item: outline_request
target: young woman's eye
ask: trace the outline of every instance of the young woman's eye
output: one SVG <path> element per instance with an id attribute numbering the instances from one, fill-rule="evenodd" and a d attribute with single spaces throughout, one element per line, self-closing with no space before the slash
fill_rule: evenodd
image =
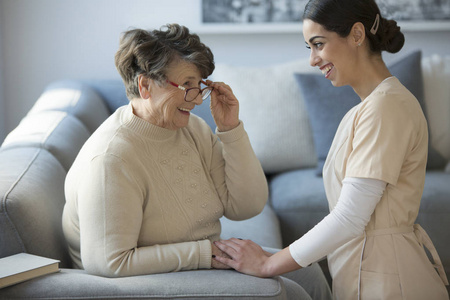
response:
<path id="1" fill-rule="evenodd" d="M 306 45 L 306 48 L 310 50 L 312 48 L 308 45 Z"/>
<path id="2" fill-rule="evenodd" d="M 318 43 L 314 43 L 315 48 L 319 48 L 323 46 L 323 43 L 317 42 Z"/>

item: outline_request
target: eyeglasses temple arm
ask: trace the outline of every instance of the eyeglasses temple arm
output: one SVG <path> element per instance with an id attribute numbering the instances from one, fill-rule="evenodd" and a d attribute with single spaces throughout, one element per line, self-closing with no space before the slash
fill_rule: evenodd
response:
<path id="1" fill-rule="evenodd" d="M 185 90 L 186 88 L 182 86 L 178 85 L 177 84 L 172 82 L 168 80 L 167 82 L 176 87 L 180 89 Z"/>

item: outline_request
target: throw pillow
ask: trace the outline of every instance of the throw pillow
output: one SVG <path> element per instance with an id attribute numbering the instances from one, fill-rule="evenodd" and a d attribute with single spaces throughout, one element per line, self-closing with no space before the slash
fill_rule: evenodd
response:
<path id="1" fill-rule="evenodd" d="M 334 135 L 341 120 L 347 111 L 361 101 L 352 88 L 348 86 L 340 87 L 334 87 L 329 80 L 322 75 L 303 74 L 297 73 L 295 77 L 302 93 L 307 108 L 313 136 L 318 161 L 316 175 L 321 176 L 324 163 L 333 139 Z M 415 95 L 426 115 L 426 110 L 424 102 L 423 81 L 421 67 L 421 51 L 415 51 L 388 67 L 392 74 L 397 77 L 402 84 Z M 427 168 L 431 169 L 436 168 L 442 168 L 445 164 L 445 159 L 432 147 L 430 142 Z"/>
<path id="2" fill-rule="evenodd" d="M 450 160 L 450 88 L 450 56 L 445 56 L 433 55 L 422 59 L 422 67 L 424 83 L 424 95 L 425 105 L 427 108 L 427 117 L 430 130 L 430 136 L 432 147 L 448 160 Z"/>
<path id="3" fill-rule="evenodd" d="M 334 87 L 329 80 L 322 75 L 300 74 L 295 74 L 295 77 L 301 89 L 308 113 L 318 162 L 317 161 L 316 176 L 322 176 L 322 170 L 330 147 L 339 124 L 344 116 L 350 109 L 361 101 L 350 86 Z"/>
<path id="4" fill-rule="evenodd" d="M 218 63 L 211 79 L 217 81 L 224 82 L 230 86 L 240 103 L 240 117 L 249 136 L 250 141 L 257 157 L 260 161 L 265 172 L 269 174 L 292 169 L 314 167 L 317 162 L 308 117 L 300 91 L 295 81 L 293 74 L 297 72 L 312 72 L 317 71 L 309 66 L 308 60 L 301 60 L 267 67 L 232 66 Z"/>

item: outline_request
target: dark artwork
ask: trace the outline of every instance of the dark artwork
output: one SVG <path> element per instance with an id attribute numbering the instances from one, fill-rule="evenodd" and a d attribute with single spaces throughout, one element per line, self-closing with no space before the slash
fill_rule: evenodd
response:
<path id="1" fill-rule="evenodd" d="M 202 23 L 290 23 L 301 22 L 304 8 L 308 0 L 202 0 Z M 450 20 L 450 0 L 376 0 L 380 8 L 383 17 L 400 21 L 439 21 Z"/>
<path id="2" fill-rule="evenodd" d="M 450 0 L 377 0 L 381 13 L 384 17 L 398 21 L 425 21 L 450 20 Z"/>
<path id="3" fill-rule="evenodd" d="M 202 0 L 202 9 L 203 23 L 267 23 L 274 22 L 278 23 L 293 22 L 300 22 L 304 8 L 308 0 Z"/>

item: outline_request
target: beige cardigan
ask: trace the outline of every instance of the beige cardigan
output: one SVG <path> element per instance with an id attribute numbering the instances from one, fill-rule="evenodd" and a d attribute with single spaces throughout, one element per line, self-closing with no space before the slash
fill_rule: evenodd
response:
<path id="1" fill-rule="evenodd" d="M 261 212 L 268 198 L 268 189 L 264 173 L 253 151 L 242 123 L 231 131 L 214 135 L 207 124 L 195 115 L 191 115 L 188 126 L 175 131 L 155 126 L 135 116 L 130 105 L 120 108 L 101 125 L 83 147 L 67 175 L 65 187 L 66 201 L 63 217 L 63 228 L 74 264 L 92 274 L 116 277 L 205 268 L 211 268 L 211 242 L 220 239 L 221 226 L 219 219 L 224 215 L 231 219 L 240 220 L 252 217 Z"/>

